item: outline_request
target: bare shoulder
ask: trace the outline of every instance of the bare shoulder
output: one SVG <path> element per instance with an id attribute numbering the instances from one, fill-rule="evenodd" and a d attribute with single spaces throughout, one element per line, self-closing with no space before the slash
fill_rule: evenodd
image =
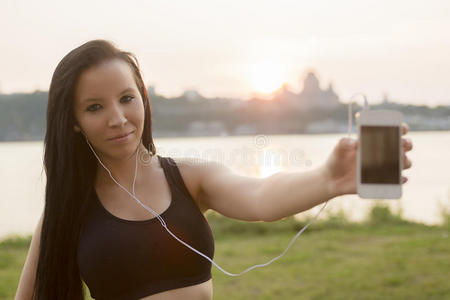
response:
<path id="1" fill-rule="evenodd" d="M 199 158 L 181 157 L 176 158 L 172 157 L 180 171 L 183 180 L 189 192 L 192 197 L 196 202 L 203 214 L 207 209 L 200 201 L 201 185 L 201 181 L 203 176 L 207 175 L 208 170 L 207 166 L 214 162 Z"/>
<path id="2" fill-rule="evenodd" d="M 246 176 L 240 174 L 220 162 L 195 158 L 178 158 L 175 161 L 179 168 L 188 189 L 193 191 L 192 195 L 201 211 L 204 212 L 209 209 L 211 209 L 225 216 L 241 220 L 254 221 L 262 220 L 259 209 L 260 205 L 262 178 Z"/>

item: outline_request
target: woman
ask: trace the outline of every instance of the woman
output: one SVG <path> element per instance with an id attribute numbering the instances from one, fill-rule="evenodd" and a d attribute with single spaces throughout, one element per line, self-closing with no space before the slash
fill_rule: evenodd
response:
<path id="1" fill-rule="evenodd" d="M 55 70 L 49 92 L 44 163 L 47 175 L 45 210 L 34 233 L 15 299 L 83 299 L 82 279 L 86 282 L 93 297 L 100 299 L 212 299 L 211 266 L 210 262 L 180 244 L 165 231 L 159 220 L 136 201 L 135 197 L 159 214 L 173 233 L 209 257 L 213 257 L 214 246 L 211 231 L 203 215 L 209 208 L 231 218 L 252 221 L 272 221 L 301 212 L 339 195 L 355 193 L 355 159 L 357 144 L 349 138 L 341 139 L 324 165 L 314 170 L 300 173 L 278 173 L 265 179 L 238 176 L 219 163 L 185 159 L 173 159 L 156 155 L 156 149 L 152 139 L 150 102 L 135 57 L 130 53 L 119 50 L 107 41 L 95 40 L 82 45 L 65 56 Z M 412 150 L 411 141 L 403 139 L 404 151 Z M 412 165 L 405 155 L 404 167 L 408 168 Z M 404 125 L 403 134 L 408 131 Z"/>

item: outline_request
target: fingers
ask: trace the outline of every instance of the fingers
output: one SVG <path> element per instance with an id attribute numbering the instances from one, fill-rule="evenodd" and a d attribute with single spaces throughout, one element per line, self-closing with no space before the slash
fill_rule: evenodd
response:
<path id="1" fill-rule="evenodd" d="M 406 135 L 407 134 L 409 130 L 409 126 L 405 123 L 402 123 L 402 135 Z"/>
<path id="2" fill-rule="evenodd" d="M 407 152 L 413 149 L 413 145 L 411 139 L 407 138 L 402 138 L 402 144 L 404 152 Z"/>
<path id="3" fill-rule="evenodd" d="M 413 149 L 413 145 L 411 139 L 407 138 L 402 138 L 402 144 L 404 152 L 407 152 L 412 150 Z M 404 153 L 403 158 L 403 169 L 407 169 L 411 168 L 412 164 L 411 160 Z M 406 135 L 409 131 L 409 127 L 406 123 L 402 123 L 402 135 Z M 409 179 L 406 177 L 402 176 L 402 184 L 406 183 Z"/>
<path id="4" fill-rule="evenodd" d="M 404 153 L 403 158 L 403 169 L 407 169 L 411 168 L 412 164 L 412 162 Z"/>

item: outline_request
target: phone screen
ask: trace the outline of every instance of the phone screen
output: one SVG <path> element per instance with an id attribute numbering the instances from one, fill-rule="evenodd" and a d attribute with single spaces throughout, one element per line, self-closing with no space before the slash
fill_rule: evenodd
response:
<path id="1" fill-rule="evenodd" d="M 400 170 L 399 166 L 400 162 L 400 154 L 399 143 L 400 135 L 398 126 L 361 126 L 361 183 L 382 184 L 400 184 Z"/>

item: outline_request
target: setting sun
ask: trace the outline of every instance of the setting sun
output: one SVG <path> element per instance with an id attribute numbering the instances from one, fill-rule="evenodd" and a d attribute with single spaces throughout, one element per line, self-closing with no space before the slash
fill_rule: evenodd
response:
<path id="1" fill-rule="evenodd" d="M 264 93 L 268 93 L 272 92 L 281 86 L 286 80 L 286 73 L 285 69 L 281 64 L 270 61 L 262 61 L 251 66 L 250 77 L 253 89 L 257 92 Z"/>

